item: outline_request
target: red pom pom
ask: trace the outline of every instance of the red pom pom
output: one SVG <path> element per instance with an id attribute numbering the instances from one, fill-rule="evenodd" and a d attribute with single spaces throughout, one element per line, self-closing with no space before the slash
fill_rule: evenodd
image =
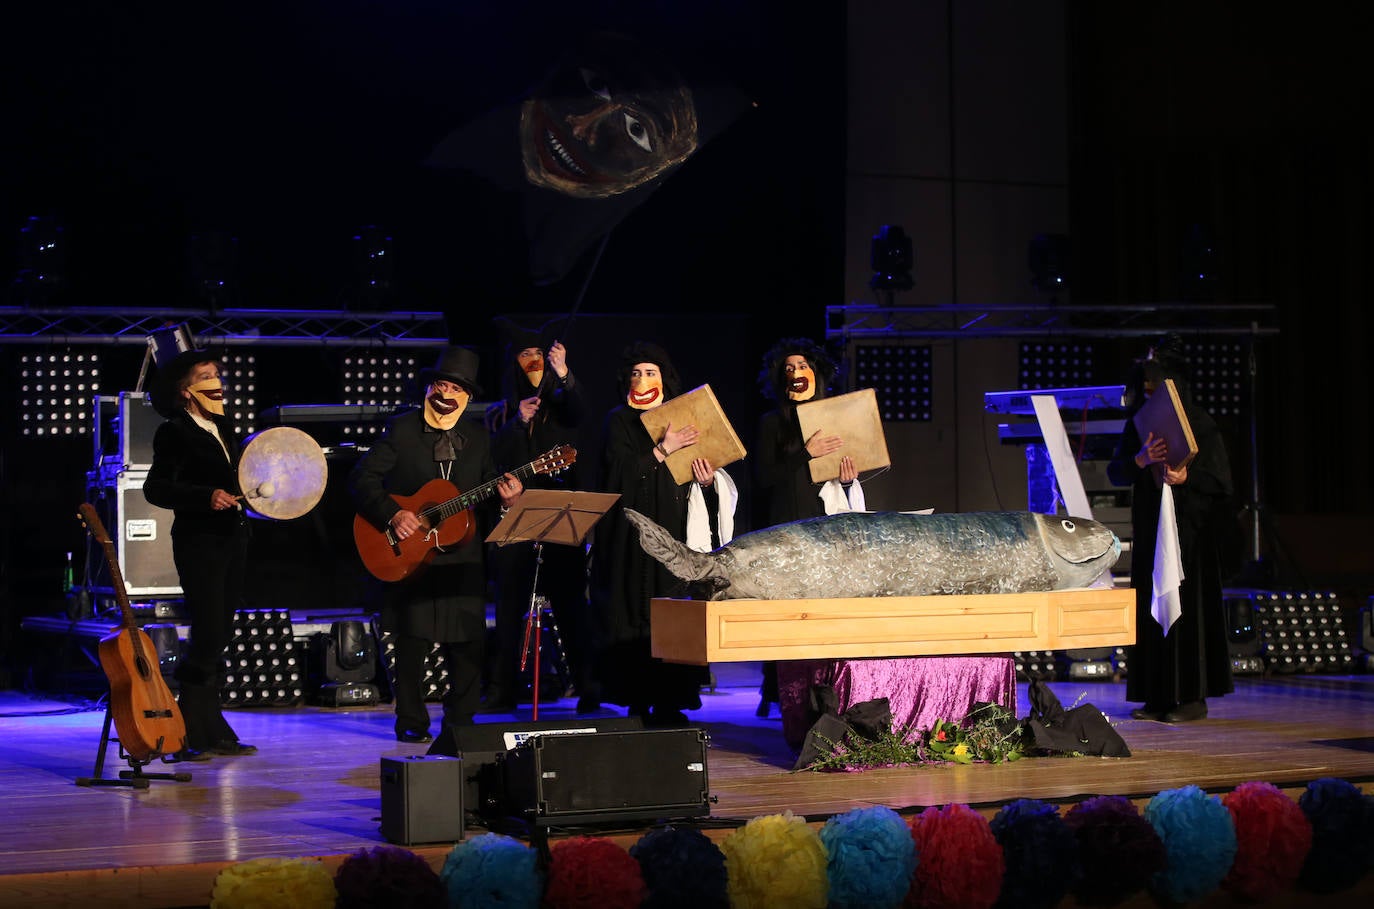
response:
<path id="1" fill-rule="evenodd" d="M 575 837 L 555 843 L 550 850 L 551 857 L 543 905 L 552 909 L 637 909 L 647 896 L 647 890 L 638 861 L 625 850 L 610 840 L 586 837 Z"/>
<path id="2" fill-rule="evenodd" d="M 1311 846 L 1312 838 L 1311 824 L 1299 805 L 1270 783 L 1256 782 L 1243 783 L 1222 799 L 1232 816 L 1237 840 L 1237 852 L 1230 871 L 1222 884 L 1223 888 L 1246 900 L 1258 902 L 1293 888 Z"/>
<path id="3" fill-rule="evenodd" d="M 987 819 L 966 805 L 953 804 L 942 808 L 930 807 L 910 821 L 918 859 L 915 877 L 904 904 L 909 909 L 986 909 L 995 903 L 1000 892 L 1005 870 L 1005 858 Z"/>

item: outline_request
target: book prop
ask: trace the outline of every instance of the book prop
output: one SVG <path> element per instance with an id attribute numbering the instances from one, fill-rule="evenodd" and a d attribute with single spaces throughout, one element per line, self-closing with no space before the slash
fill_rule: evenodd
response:
<path id="1" fill-rule="evenodd" d="M 1133 421 L 1142 441 L 1152 433 L 1167 443 L 1167 466 L 1174 469 L 1188 465 L 1198 453 L 1198 447 L 1174 381 L 1166 378 L 1135 414 Z M 1157 485 L 1163 485 L 1164 466 L 1157 464 L 1151 466 Z"/>
<path id="2" fill-rule="evenodd" d="M 691 464 L 694 459 L 704 458 L 716 469 L 743 459 L 747 452 L 714 395 L 709 385 L 703 385 L 642 413 L 641 418 L 646 430 L 655 442 L 661 439 L 669 424 L 676 428 L 694 424 L 700 434 L 697 444 L 674 451 L 665 461 L 677 485 L 683 485 L 693 480 Z"/>
<path id="3" fill-rule="evenodd" d="M 890 459 L 874 389 L 864 389 L 850 393 L 801 403 L 796 407 L 803 438 L 808 440 L 818 429 L 829 435 L 839 435 L 844 441 L 843 448 L 823 457 L 810 459 L 809 466 L 812 482 L 820 484 L 839 477 L 841 458 L 850 456 L 860 473 L 890 466 Z"/>

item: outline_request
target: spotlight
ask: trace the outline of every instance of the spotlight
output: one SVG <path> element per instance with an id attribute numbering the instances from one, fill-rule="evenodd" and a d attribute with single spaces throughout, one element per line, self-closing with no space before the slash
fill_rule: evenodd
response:
<path id="1" fill-rule="evenodd" d="M 911 272 L 914 266 L 914 252 L 911 240 L 900 226 L 884 225 L 872 239 L 871 248 L 871 266 L 874 271 L 869 283 L 872 289 L 886 292 L 890 296 L 894 291 L 909 290 L 915 285 Z"/>
<path id="2" fill-rule="evenodd" d="M 1032 283 L 1036 290 L 1042 293 L 1054 294 L 1069 289 L 1070 248 L 1068 235 L 1059 234 L 1038 234 L 1030 241 L 1028 252 L 1028 262 L 1032 277 Z"/>

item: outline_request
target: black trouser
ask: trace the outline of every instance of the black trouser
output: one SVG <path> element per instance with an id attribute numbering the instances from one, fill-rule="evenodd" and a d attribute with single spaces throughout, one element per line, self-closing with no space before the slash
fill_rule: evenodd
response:
<path id="1" fill-rule="evenodd" d="M 407 731 L 427 732 L 431 722 L 425 702 L 424 662 L 432 647 L 431 642 L 423 638 L 397 633 L 394 640 L 395 702 L 395 729 L 398 734 Z M 442 644 L 448 675 L 448 692 L 443 699 L 443 724 L 448 725 L 470 725 L 480 702 L 480 683 L 483 647 L 480 640 L 459 642 L 446 642 Z"/>
<path id="2" fill-rule="evenodd" d="M 183 533 L 173 534 L 173 557 L 183 592 L 183 604 L 190 625 L 189 642 L 175 673 L 180 688 L 179 705 L 187 731 L 186 746 L 200 751 L 225 740 L 234 741 L 238 738 L 222 714 L 220 697 L 221 681 L 225 669 L 224 652 L 232 637 L 234 613 L 242 604 L 249 535 L 246 519 L 242 519 L 232 536 Z"/>
<path id="3" fill-rule="evenodd" d="M 532 596 L 537 593 L 546 597 L 552 607 L 574 687 L 581 696 L 597 696 L 591 677 L 592 664 L 591 615 L 586 593 L 586 561 L 583 547 L 560 544 L 543 544 L 537 579 L 535 575 L 536 560 L 533 543 L 518 543 L 494 549 L 490 554 L 497 583 L 495 618 L 495 651 L 490 658 L 488 698 L 518 701 L 517 681 L 526 624 Z"/>

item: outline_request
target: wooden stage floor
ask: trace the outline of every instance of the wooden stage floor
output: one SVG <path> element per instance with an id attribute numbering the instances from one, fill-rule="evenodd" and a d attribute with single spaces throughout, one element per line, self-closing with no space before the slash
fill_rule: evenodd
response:
<path id="1" fill-rule="evenodd" d="M 348 854 L 380 844 L 379 758 L 426 751 L 394 741 L 390 706 L 341 708 L 307 707 L 237 710 L 229 716 L 243 739 L 261 747 L 259 755 L 177 766 L 193 772 L 190 782 L 154 781 L 148 790 L 77 786 L 74 780 L 92 773 L 104 709 L 81 709 L 7 692 L 0 721 L 5 751 L 0 766 L 8 822 L 0 826 L 0 905 L 162 908 L 208 905 L 213 876 L 227 864 L 259 857 L 321 857 L 334 864 Z M 708 691 L 692 720 L 710 734 L 708 773 L 715 804 L 707 824 L 716 837 L 754 817 L 790 810 L 816 823 L 854 807 L 881 804 L 905 813 L 934 805 L 964 803 L 991 814 L 1010 798 L 1029 797 L 1070 805 L 1094 794 L 1122 794 L 1144 801 L 1162 790 L 1194 784 L 1219 795 L 1250 779 L 1271 782 L 1295 796 L 1313 779 L 1338 776 L 1374 792 L 1374 675 L 1237 677 L 1235 694 L 1211 702 L 1208 720 L 1174 726 L 1130 719 L 1122 682 L 1055 682 L 1051 686 L 1065 707 L 1090 702 L 1110 718 L 1133 752 L 1129 759 L 1041 757 L 1004 765 L 926 765 L 851 773 L 791 773 L 793 756 L 782 740 L 780 718 L 757 719 L 754 680 Z M 540 705 L 540 720 L 572 720 L 573 698 Z M 452 844 L 411 847 L 439 867 Z M 584 830 L 634 843 L 644 830 Z M 124 767 L 111 746 L 105 776 Z M 1018 689 L 1018 717 L 1027 715 L 1025 684 Z M 529 720 L 528 704 L 516 718 Z M 512 718 L 483 716 L 484 723 Z"/>

